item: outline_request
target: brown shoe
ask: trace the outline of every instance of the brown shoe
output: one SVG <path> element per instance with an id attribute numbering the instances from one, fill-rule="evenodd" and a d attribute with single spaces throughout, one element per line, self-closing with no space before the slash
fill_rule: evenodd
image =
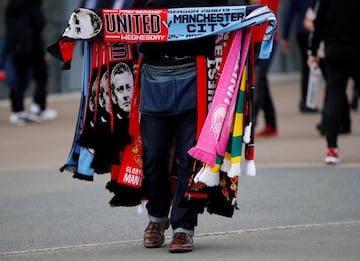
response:
<path id="1" fill-rule="evenodd" d="M 173 238 L 169 246 L 169 252 L 172 253 L 182 253 L 189 252 L 193 250 L 193 241 L 192 236 L 189 235 L 185 233 L 175 233 L 173 236 Z"/>
<path id="2" fill-rule="evenodd" d="M 143 245 L 147 248 L 156 248 L 161 246 L 164 242 L 165 241 L 164 232 L 169 226 L 169 221 L 168 219 L 165 221 L 160 223 L 150 222 L 149 223 L 145 230 L 144 234 L 144 238 Z"/>

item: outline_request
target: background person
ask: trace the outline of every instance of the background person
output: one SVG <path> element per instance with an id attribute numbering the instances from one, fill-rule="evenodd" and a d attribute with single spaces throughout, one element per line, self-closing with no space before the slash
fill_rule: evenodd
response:
<path id="1" fill-rule="evenodd" d="M 349 0 L 342 4 L 335 0 L 324 0 L 319 2 L 319 8 L 314 23 L 314 30 L 311 38 L 309 42 L 309 53 L 308 64 L 319 63 L 319 59 L 317 52 L 321 41 L 325 40 L 325 61 L 327 76 L 327 80 L 326 95 L 324 111 L 324 122 L 326 133 L 327 152 L 325 158 L 325 163 L 330 164 L 339 164 L 338 138 L 342 109 L 347 86 L 349 78 L 352 77 L 358 87 L 360 83 L 360 31 L 352 28 L 359 28 L 360 24 L 360 20 L 358 17 L 358 11 L 360 7 L 360 2 L 356 0 Z M 336 23 L 334 23 L 334 17 L 336 17 Z"/>
<path id="2" fill-rule="evenodd" d="M 343 100 L 344 98 L 342 110 L 341 123 L 339 131 L 339 134 L 349 134 L 351 131 L 351 123 L 350 108 L 348 100 L 346 93 L 344 93 Z M 306 13 L 304 20 L 304 26 L 310 33 L 314 31 L 314 25 L 313 23 L 317 13 L 319 5 L 319 0 L 312 0 L 310 5 Z M 320 67 L 322 74 L 325 80 L 327 80 L 327 74 L 325 66 L 325 50 L 324 41 L 321 41 L 317 54 L 319 58 L 319 62 L 318 66 Z M 325 135 L 326 130 L 323 123 L 324 113 L 322 110 L 320 123 L 316 124 L 316 128 L 319 132 L 321 136 Z M 325 94 L 324 101 L 325 105 L 326 96 Z"/>
<path id="3" fill-rule="evenodd" d="M 57 112 L 47 108 L 47 93 L 48 71 L 47 65 L 45 59 L 44 42 L 42 36 L 42 30 L 44 29 L 46 22 L 41 6 L 42 0 L 12 0 L 7 3 L 5 14 L 6 44 L 5 54 L 13 55 L 13 59 L 15 71 L 15 80 L 14 87 L 10 89 L 11 111 L 9 119 L 10 123 L 20 125 L 24 125 L 28 120 L 40 122 L 57 118 Z M 31 79 L 36 83 L 34 92 L 33 103 L 30 107 L 28 114 L 25 110 L 24 101 L 25 91 L 29 84 L 29 74 L 31 74 Z"/>

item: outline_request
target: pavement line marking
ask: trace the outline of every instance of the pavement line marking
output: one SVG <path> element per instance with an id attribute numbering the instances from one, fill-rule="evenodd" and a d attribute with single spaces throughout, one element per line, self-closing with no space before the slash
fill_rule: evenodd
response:
<path id="1" fill-rule="evenodd" d="M 284 230 L 303 229 L 305 228 L 322 227 L 328 226 L 343 225 L 360 224 L 360 220 L 355 220 L 351 221 L 330 222 L 326 223 L 304 224 L 295 225 L 283 226 L 268 227 L 239 230 L 220 232 L 204 233 L 198 234 L 193 237 L 200 238 L 214 236 L 219 236 L 239 234 L 249 233 L 264 232 Z M 108 242 L 96 243 L 77 245 L 60 247 L 56 247 L 39 249 L 34 249 L 18 251 L 0 252 L 0 256 L 27 254 L 35 253 L 50 252 L 78 249 L 96 247 L 113 245 L 137 243 L 142 242 L 143 239 L 136 239 L 134 240 L 116 241 Z M 168 239 L 171 237 L 167 236 L 166 238 Z"/>
<path id="2" fill-rule="evenodd" d="M 360 220 L 354 220 L 350 221 L 330 222 L 325 223 L 305 224 L 294 225 L 284 226 L 266 227 L 262 228 L 258 228 L 239 230 L 227 231 L 223 232 L 205 233 L 199 234 L 194 237 L 222 236 L 221 235 L 241 234 L 245 233 L 266 232 L 270 231 L 287 230 L 291 230 L 308 228 L 321 227 L 329 226 L 342 225 L 360 224 Z"/>

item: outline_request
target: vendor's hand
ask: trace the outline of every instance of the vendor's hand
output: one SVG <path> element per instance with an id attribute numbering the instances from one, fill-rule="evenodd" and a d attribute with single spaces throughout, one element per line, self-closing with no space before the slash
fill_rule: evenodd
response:
<path id="1" fill-rule="evenodd" d="M 304 27 L 307 31 L 312 32 L 314 31 L 314 24 L 312 20 L 305 18 L 303 23 Z"/>
<path id="2" fill-rule="evenodd" d="M 320 60 L 318 56 L 315 56 L 311 55 L 308 57 L 307 64 L 309 67 L 315 66 L 314 65 L 314 63 L 317 67 L 319 64 Z"/>
<path id="3" fill-rule="evenodd" d="M 305 15 L 303 23 L 304 27 L 307 31 L 312 32 L 314 31 L 314 22 L 316 15 L 313 9 L 312 8 L 308 8 Z"/>

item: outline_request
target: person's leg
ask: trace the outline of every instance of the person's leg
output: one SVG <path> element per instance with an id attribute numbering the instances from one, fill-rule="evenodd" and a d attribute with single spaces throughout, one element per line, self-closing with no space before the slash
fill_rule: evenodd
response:
<path id="1" fill-rule="evenodd" d="M 341 110 L 341 119 L 339 129 L 339 134 L 349 134 L 351 131 L 351 119 L 350 110 L 350 106 L 347 95 L 348 94 L 344 93 L 343 100 L 343 104 Z"/>
<path id="2" fill-rule="evenodd" d="M 26 75 L 28 70 L 28 66 L 27 59 L 23 59 L 17 56 L 14 61 L 15 73 L 16 77 L 15 78 L 15 82 L 10 91 L 11 109 L 11 113 L 9 117 L 9 122 L 13 124 L 20 125 L 24 125 L 27 120 L 27 115 L 25 111 L 24 104 L 24 94 L 26 89 L 28 85 L 28 81 L 26 79 Z"/>
<path id="3" fill-rule="evenodd" d="M 272 136 L 277 135 L 277 127 L 276 122 L 275 111 L 272 100 L 270 92 L 269 87 L 267 76 L 269 65 L 263 66 L 255 66 L 255 78 L 256 76 L 255 84 L 254 99 L 254 103 L 255 125 L 256 123 L 258 114 L 260 109 L 262 109 L 264 114 L 265 124 L 264 128 L 256 133 L 255 134 L 256 137 L 261 137 Z"/>
<path id="4" fill-rule="evenodd" d="M 44 121 L 53 120 L 57 118 L 58 114 L 54 109 L 47 109 L 47 94 L 48 74 L 48 70 L 46 62 L 42 53 L 34 55 L 33 61 L 34 60 L 32 71 L 33 77 L 36 83 L 34 92 L 33 97 L 33 102 L 29 109 L 29 118 L 35 121 L 40 122 Z"/>
<path id="5" fill-rule="evenodd" d="M 316 128 L 319 132 L 321 136 L 325 135 L 325 129 L 323 121 L 324 123 L 324 110 L 322 110 L 321 115 L 320 121 L 316 126 Z M 319 66 L 321 70 L 324 80 L 327 81 L 327 74 L 326 70 L 325 59 L 323 58 L 321 58 L 319 64 Z M 323 108 L 325 107 L 326 99 L 326 89 L 325 92 L 323 102 Z"/>
<path id="6" fill-rule="evenodd" d="M 192 166 L 193 160 L 188 153 L 189 149 L 195 146 L 196 124 L 197 113 L 195 109 L 188 112 L 183 113 L 176 116 L 176 150 L 178 169 L 177 182 L 174 194 L 172 211 L 171 212 L 171 223 L 174 233 L 179 232 L 184 232 L 193 235 L 194 233 L 194 228 L 197 224 L 197 213 L 192 209 L 183 207 L 179 207 L 179 203 L 183 200 L 184 195 L 187 189 L 189 179 L 192 173 Z"/>
<path id="7" fill-rule="evenodd" d="M 301 86 L 300 111 L 304 113 L 311 113 L 318 112 L 318 109 L 314 109 L 306 107 L 306 100 L 308 83 L 309 75 L 309 68 L 307 64 L 307 60 L 308 56 L 307 54 L 308 44 L 308 34 L 301 33 L 297 33 L 297 40 L 300 52 L 301 64 Z"/>
<path id="8" fill-rule="evenodd" d="M 254 127 L 256 127 L 259 111 L 263 109 L 263 104 L 264 98 L 263 91 L 264 85 L 265 71 L 263 67 L 259 65 L 255 65 L 254 70 L 254 82 L 255 86 L 254 90 L 253 101 Z M 256 57 L 258 56 L 261 45 L 260 43 L 254 43 L 255 58 Z"/>
<path id="9" fill-rule="evenodd" d="M 46 108 L 47 87 L 48 77 L 48 72 L 47 65 L 44 59 L 44 57 L 41 53 L 39 54 L 34 55 L 34 61 L 33 59 L 34 64 L 33 69 L 33 77 L 36 83 L 34 93 L 33 99 L 35 104 L 36 104 L 40 107 L 40 111 L 44 111 Z"/>
<path id="10" fill-rule="evenodd" d="M 171 144 L 171 133 L 167 121 L 165 117 L 143 114 L 141 115 L 140 126 L 141 134 L 143 141 L 143 151 L 142 155 L 143 161 L 143 187 L 148 201 L 146 205 L 149 217 L 149 223 L 144 232 L 144 246 L 148 248 L 160 247 L 165 242 L 164 231 L 169 227 L 169 221 L 168 216 L 171 203 L 171 191 L 168 160 L 169 158 L 169 151 Z"/>
<path id="11" fill-rule="evenodd" d="M 320 135 L 323 136 L 325 135 L 326 129 L 325 131 L 324 116 L 326 103 L 327 95 L 326 96 L 327 91 L 325 88 L 325 93 L 323 103 L 323 109 L 321 113 L 321 117 L 320 122 L 316 125 L 316 129 L 318 130 Z"/>
<path id="12" fill-rule="evenodd" d="M 264 98 L 265 78 L 265 70 L 263 67 L 259 66 L 255 66 L 255 79 L 254 98 L 253 104 L 254 112 L 254 122 L 256 127 L 258 115 L 260 110 L 263 109 Z"/>
<path id="13" fill-rule="evenodd" d="M 176 140 L 176 150 L 178 169 L 177 181 L 173 199 L 173 204 L 171 214 L 171 223 L 173 230 L 173 237 L 169 247 L 169 252 L 173 253 L 188 252 L 193 250 L 193 240 L 194 230 L 197 223 L 197 213 L 194 209 L 187 207 L 180 207 L 179 204 L 184 199 L 184 195 L 187 189 L 190 176 L 191 178 L 193 159 L 188 155 L 188 150 L 195 145 L 196 137 L 196 124 L 197 110 L 191 110 L 193 111 L 186 112 L 176 116 L 175 120 L 176 122 L 175 126 L 177 131 Z"/>
<path id="14" fill-rule="evenodd" d="M 265 78 L 265 82 L 264 97 L 264 101 L 263 105 L 265 120 L 266 125 L 268 125 L 274 128 L 275 129 L 277 129 L 277 125 L 276 118 L 275 108 L 273 103 L 268 80 L 266 75 Z"/>
<path id="15" fill-rule="evenodd" d="M 144 166 L 143 171 L 145 192 L 148 199 L 147 207 L 149 215 L 152 217 L 162 219 L 167 217 L 170 209 L 171 197 L 170 180 L 168 158 L 169 160 L 169 152 L 172 140 L 170 125 L 169 127 L 167 117 L 157 116 L 145 114 L 141 114 L 140 126 L 143 142 L 143 162 Z"/>
<path id="16" fill-rule="evenodd" d="M 14 89 L 12 93 L 12 98 L 13 102 L 12 106 L 13 112 L 23 112 L 24 110 L 24 94 L 28 84 L 27 77 L 28 65 L 26 61 L 26 59 L 23 59 L 18 57 L 16 58 L 15 59 L 15 71 L 16 77 Z"/>
<path id="17" fill-rule="evenodd" d="M 326 137 L 327 147 L 337 149 L 338 145 L 337 141 L 339 132 L 339 126 L 341 121 L 341 117 L 344 99 L 338 97 L 344 97 L 346 89 L 347 82 L 349 75 L 346 68 L 346 62 L 342 62 L 341 60 L 327 59 L 326 62 L 328 77 L 326 91 L 326 100 L 324 110 L 324 124 Z M 326 162 L 329 163 L 338 163 L 336 162 Z"/>

